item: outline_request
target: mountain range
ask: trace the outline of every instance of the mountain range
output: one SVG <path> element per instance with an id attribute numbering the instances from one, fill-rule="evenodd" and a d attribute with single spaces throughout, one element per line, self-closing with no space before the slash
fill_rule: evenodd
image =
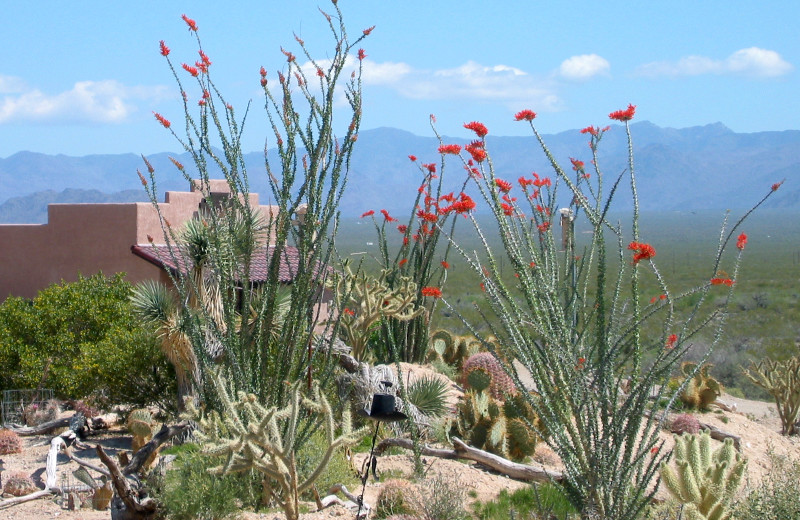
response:
<path id="1" fill-rule="evenodd" d="M 657 210 L 695 210 L 751 207 L 775 182 L 788 181 L 769 203 L 772 208 L 800 209 L 800 130 L 751 133 L 736 133 L 720 123 L 680 129 L 662 128 L 646 121 L 631 124 L 639 199 L 642 208 Z M 0 161 L 0 222 L 45 223 L 47 204 L 69 202 L 125 202 L 146 199 L 135 170 L 146 168 L 140 155 L 132 154 L 73 156 L 20 152 Z M 439 162 L 437 138 L 419 136 L 393 128 L 378 128 L 361 132 L 352 158 L 347 189 L 341 203 L 342 216 L 356 216 L 368 210 L 407 211 L 423 176 L 407 156 L 414 154 L 422 162 Z M 535 171 L 544 176 L 553 176 L 549 162 L 533 137 L 497 137 L 490 134 L 486 139 L 497 177 L 511 181 Z M 627 138 L 624 127 L 614 125 L 604 136 L 599 146 L 598 161 L 609 185 L 619 175 L 628 170 Z M 550 151 L 567 171 L 570 166 L 570 156 L 585 161 L 588 167 L 591 157 L 587 136 L 577 129 L 543 136 Z M 187 190 L 186 182 L 169 160 L 170 155 L 188 167 L 192 162 L 188 154 L 159 153 L 147 157 L 157 171 L 158 191 Z M 260 193 L 262 204 L 270 202 L 262 151 L 245 155 L 251 190 Z M 447 190 L 459 191 L 465 176 L 456 160 L 450 159 L 445 174 Z M 630 189 L 619 189 L 618 209 L 631 205 Z M 445 143 L 467 144 L 468 139 L 443 137 Z M 212 178 L 220 176 L 218 172 L 210 171 Z M 270 159 L 276 159 L 275 152 L 270 150 Z M 628 187 L 624 179 L 620 188 Z"/>

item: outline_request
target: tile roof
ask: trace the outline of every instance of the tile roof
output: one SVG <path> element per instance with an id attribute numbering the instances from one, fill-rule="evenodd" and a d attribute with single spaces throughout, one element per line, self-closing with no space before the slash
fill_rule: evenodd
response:
<path id="1" fill-rule="evenodd" d="M 191 262 L 180 248 L 173 247 L 174 255 L 170 253 L 169 246 L 161 244 L 147 244 L 145 245 L 135 245 L 131 247 L 132 253 L 160 267 L 169 269 L 175 272 L 179 271 L 187 272 Z M 251 281 L 257 283 L 266 281 L 268 277 L 269 263 L 275 250 L 275 246 L 263 246 L 253 254 L 250 269 L 250 275 Z M 279 265 L 279 283 L 291 283 L 296 276 L 299 260 L 297 247 L 286 246 L 281 254 L 281 261 Z"/>

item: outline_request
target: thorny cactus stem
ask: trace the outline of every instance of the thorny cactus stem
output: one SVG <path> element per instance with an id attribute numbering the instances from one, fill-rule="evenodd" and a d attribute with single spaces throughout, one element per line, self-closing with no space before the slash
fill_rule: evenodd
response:
<path id="1" fill-rule="evenodd" d="M 205 453 L 224 458 L 224 462 L 208 471 L 221 475 L 254 469 L 262 473 L 269 486 L 274 481 L 280 490 L 281 505 L 288 520 L 296 520 L 299 516 L 298 497 L 319 478 L 336 449 L 355 444 L 366 434 L 367 428 L 352 431 L 348 407 L 345 406 L 338 436 L 334 413 L 327 399 L 316 384 L 307 396 L 301 392 L 301 382 L 292 386 L 289 403 L 283 408 L 261 406 L 254 394 L 239 392 L 236 401 L 232 399 L 222 376 L 212 371 L 210 376 L 221 401 L 220 411 L 203 416 L 191 402 L 187 402 L 187 416 L 197 421 L 200 427 L 196 435 Z M 311 420 L 323 423 L 327 441 L 327 448 L 316 468 L 307 476 L 297 475 L 296 450 L 297 436 L 301 415 L 310 416 Z"/>
<path id="2" fill-rule="evenodd" d="M 729 506 L 742 481 L 747 462 L 735 449 L 731 439 L 726 439 L 725 443 L 712 453 L 710 436 L 708 431 L 698 435 L 686 434 L 675 436 L 675 469 L 665 462 L 661 465 L 661 476 L 668 490 L 682 503 L 687 505 L 685 511 L 689 520 L 728 520 L 731 514 Z"/>
<path id="3" fill-rule="evenodd" d="M 416 306 L 417 285 L 409 277 L 400 277 L 392 288 L 386 281 L 391 272 L 385 269 L 378 278 L 362 273 L 354 274 L 348 265 L 346 266 L 342 277 L 335 282 L 335 296 L 344 310 L 341 317 L 340 326 L 345 341 L 352 349 L 352 356 L 361 362 L 364 358 L 373 326 L 380 320 L 386 318 L 393 318 L 400 321 L 407 321 L 419 316 L 425 311 L 424 307 Z M 354 310 L 342 303 L 346 301 L 353 302 Z"/>
<path id="4" fill-rule="evenodd" d="M 749 369 L 742 369 L 745 376 L 749 378 L 752 382 L 768 391 L 775 400 L 782 424 L 782 433 L 787 436 L 799 433 L 797 423 L 800 412 L 800 357 L 794 357 L 784 361 L 775 361 L 768 359 L 758 363 L 752 363 Z"/>

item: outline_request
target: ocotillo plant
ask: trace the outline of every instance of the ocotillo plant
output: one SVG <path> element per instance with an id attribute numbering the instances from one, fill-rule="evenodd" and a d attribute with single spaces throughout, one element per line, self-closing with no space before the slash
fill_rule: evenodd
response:
<path id="1" fill-rule="evenodd" d="M 463 125 L 477 137 L 459 156 L 498 226 L 489 232 L 502 238 L 503 251 L 493 251 L 485 239 L 482 257 L 458 249 L 480 279 L 485 305 L 479 309 L 485 319 L 481 324 L 467 324 L 491 351 L 493 346 L 482 332 L 495 336 L 504 349 L 499 359 L 520 388 L 524 388 L 511 361 L 520 362 L 532 376 L 540 398 L 526 395 L 542 426 L 527 424 L 543 436 L 565 464 L 563 485 L 568 498 L 585 519 L 632 520 L 639 517 L 655 491 L 652 485 L 663 457 L 657 436 L 664 415 L 646 413 L 653 395 L 666 398 L 669 409 L 677 396 L 669 395 L 666 383 L 688 348 L 689 342 L 707 325 L 714 324 L 712 346 L 718 342 L 726 311 L 706 296 L 712 291 L 727 290 L 729 300 L 747 236 L 735 235 L 747 214 L 730 226 L 725 218 L 716 256 L 711 259 L 708 277 L 687 293 L 673 295 L 655 263 L 656 248 L 640 235 L 638 194 L 629 121 L 634 118 L 635 106 L 609 114 L 610 119 L 622 122 L 628 139 L 628 169 L 608 183 L 603 175 L 597 149 L 608 128 L 586 127 L 582 132 L 589 137 L 592 162 L 571 158 L 572 169 L 561 167 L 532 123 L 537 115 L 529 109 L 516 113 L 516 120 L 529 123 L 534 136 L 556 175 L 552 178 L 534 173 L 519 178 L 517 187 L 496 172 L 489 154 L 489 128 L 477 121 Z M 607 218 L 617 193 L 627 183 L 634 208 L 628 227 Z M 659 286 L 664 295 L 648 305 L 640 291 L 640 279 L 646 276 Z M 738 247 L 731 279 L 719 275 L 727 247 L 733 239 Z M 687 315 L 677 316 L 674 304 L 692 294 L 694 304 Z M 658 319 L 660 334 L 655 337 L 642 336 L 643 323 Z M 581 218 L 590 232 L 581 248 L 574 229 Z M 515 277 L 509 281 L 501 276 L 499 254 L 512 266 Z M 556 232 L 555 215 L 560 215 L 564 233 Z M 481 238 L 486 236 L 471 214 L 470 218 Z M 567 196 L 558 199 L 558 188 L 566 185 Z M 756 207 L 779 187 L 777 183 Z M 631 381 L 630 390 L 622 391 L 627 380 Z"/>
<path id="2" fill-rule="evenodd" d="M 414 301 L 417 307 L 424 308 L 427 312 L 409 320 L 389 318 L 381 321 L 380 340 L 376 348 L 378 357 L 383 361 L 392 361 L 396 352 L 401 361 L 421 363 L 426 360 L 429 344 L 430 320 L 436 309 L 438 296 L 446 281 L 451 248 L 448 240 L 439 245 L 445 231 L 452 236 L 457 220 L 455 215 L 469 211 L 474 205 L 469 197 L 463 194 L 464 186 L 462 181 L 460 195 L 446 191 L 444 168 L 446 155 L 462 148 L 458 145 L 441 145 L 438 150 L 440 159 L 437 171 L 437 163 L 424 163 L 412 154 L 408 157 L 417 167 L 424 177 L 414 198 L 411 213 L 401 221 L 388 213 L 385 209 L 381 211 L 382 217 L 375 217 L 374 210 L 366 211 L 361 217 L 372 217 L 377 232 L 382 266 L 388 273 L 386 279 L 391 288 L 404 282 L 408 277 L 418 286 Z M 401 237 L 392 240 L 390 234 Z M 395 227 L 398 234 L 393 233 Z"/>
<path id="3" fill-rule="evenodd" d="M 366 29 L 352 40 L 348 37 L 337 3 L 332 1 L 333 14 L 322 12 L 333 39 L 333 48 L 323 61 L 315 59 L 299 37 L 300 57 L 282 48 L 285 63 L 274 82 L 262 66 L 260 73 L 267 118 L 273 134 L 266 144 L 277 149 L 277 162 L 266 155 L 266 175 L 277 214 L 266 215 L 266 222 L 259 222 L 250 197 L 250 185 L 241 142 L 245 120 L 212 81 L 214 67 L 198 35 L 198 24 L 184 14 L 183 18 L 197 42 L 200 59 L 193 65 L 173 66 L 169 48 L 163 40 L 159 47 L 182 94 L 185 125 L 173 125 L 165 115 L 155 114 L 157 120 L 193 158 L 194 168 L 172 161 L 189 182 L 194 177 L 208 204 L 201 223 L 207 233 L 203 248 L 186 252 L 197 272 L 174 272 L 173 284 L 179 294 L 181 331 L 188 336 L 201 368 L 197 383 L 202 400 L 211 408 L 220 405 L 216 386 L 208 384 L 203 375 L 213 363 L 218 363 L 234 389 L 255 394 L 264 404 L 283 405 L 289 397 L 284 381 L 329 381 L 333 363 L 325 348 L 312 348 L 312 333 L 321 320 L 317 309 L 336 233 L 337 205 L 345 185 L 350 158 L 357 139 L 361 117 L 361 63 L 366 54 L 357 46 L 373 29 Z M 289 304 L 281 310 L 282 295 L 279 268 L 291 246 L 297 249 Z M 186 250 L 178 231 L 160 214 L 163 231 L 173 262 Z M 211 165 L 222 172 L 232 196 L 220 201 L 211 196 Z M 265 255 L 268 273 L 258 289 L 251 279 L 251 265 L 256 255 Z M 139 174 L 157 210 L 157 191 L 155 170 L 147 163 L 149 178 Z M 336 136 L 335 129 L 342 129 L 342 135 Z M 175 127 L 184 127 L 182 136 Z M 325 336 L 333 339 L 335 331 Z"/>

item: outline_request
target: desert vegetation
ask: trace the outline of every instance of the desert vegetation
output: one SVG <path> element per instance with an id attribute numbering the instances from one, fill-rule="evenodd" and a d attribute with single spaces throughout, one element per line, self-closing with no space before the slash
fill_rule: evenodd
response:
<path id="1" fill-rule="evenodd" d="M 171 285 L 129 287 L 121 277 L 93 277 L 49 288 L 33 301 L 10 298 L 0 308 L 0 384 L 3 389 L 51 390 L 78 412 L 67 424 L 45 420 L 70 429 L 53 439 L 51 454 L 102 426 L 91 407 L 124 411 L 132 452 L 115 461 L 98 445 L 99 464 L 68 456 L 100 477 L 82 476 L 100 509 L 112 487 L 111 518 L 222 518 L 261 510 L 298 520 L 306 511 L 351 501 L 351 514 L 383 518 L 566 518 L 624 520 L 643 518 L 747 519 L 748 503 L 767 511 L 787 510 L 798 502 L 780 493 L 783 481 L 770 477 L 740 493 L 748 468 L 739 437 L 709 424 L 704 415 L 729 406 L 719 401 L 726 386 L 749 392 L 760 388 L 777 402 L 785 435 L 795 434 L 798 411 L 797 359 L 761 358 L 744 370 L 728 361 L 723 378 L 715 352 L 731 352 L 726 326 L 744 313 L 771 306 L 763 291 L 741 300 L 745 261 L 752 248 L 745 229 L 751 213 L 781 187 L 781 180 L 764 188 L 748 212 L 724 215 L 715 234 L 698 248 L 706 260 L 665 267 L 659 260 L 686 253 L 643 224 L 638 203 L 634 139 L 629 124 L 637 112 L 633 104 L 608 114 L 627 131 L 629 162 L 625 171 L 605 173 L 596 153 L 608 128 L 585 127 L 592 162 L 572 158 L 566 167 L 552 155 L 535 127 L 537 113 L 524 108 L 515 115 L 547 157 L 552 169 L 509 180 L 493 167 L 490 129 L 476 120 L 463 125 L 472 140 L 466 147 L 446 142 L 430 124 L 439 144 L 435 161 L 427 164 L 410 154 L 409 168 L 421 177 L 405 216 L 367 207 L 360 220 L 374 226 L 376 253 L 354 259 L 347 238 L 342 237 L 337 203 L 346 187 L 349 157 L 357 143 L 362 108 L 361 63 L 372 27 L 349 35 L 336 1 L 321 16 L 332 43 L 322 60 L 298 37 L 295 51 L 283 49 L 284 66 L 274 79 L 263 66 L 258 74 L 271 133 L 266 144 L 279 150 L 279 160 L 265 166 L 277 212 L 265 216 L 252 208 L 240 140 L 246 119 L 214 85 L 214 69 L 192 18 L 182 17 L 201 56 L 195 64 L 177 67 L 164 41 L 159 48 L 185 102 L 181 124 L 155 113 L 156 122 L 193 156 L 194 165 L 173 164 L 188 181 L 197 183 L 207 201 L 197 218 L 179 229 L 160 216 L 171 259 L 188 258 L 186 269 L 171 272 Z M 520 490 L 467 505 L 468 492 L 456 482 L 429 473 L 423 458 L 470 460 L 527 483 Z M 55 457 L 43 491 L 27 485 L 27 475 L 15 475 L 0 508 L 13 507 L 28 498 L 73 492 L 55 481 Z M 376 484 L 378 459 L 392 451 L 411 454 L 413 473 L 407 478 L 382 478 L 374 502 L 365 500 L 366 483 Z M 22 450 L 18 436 L 35 430 L 14 424 L 0 433 L 2 454 Z M 140 180 L 157 209 L 159 173 L 145 158 Z M 231 195 L 221 199 L 212 195 L 208 164 L 221 168 Z M 291 285 L 280 282 L 281 259 L 291 250 L 297 261 Z M 268 275 L 256 283 L 250 268 L 257 255 L 266 255 Z M 797 479 L 796 461 L 775 459 L 775 466 L 789 468 L 779 479 Z M 633 200 L 629 213 L 614 206 L 622 190 Z M 377 411 L 376 403 L 391 403 L 390 410 Z M 424 365 L 427 376 L 411 378 Z"/>

